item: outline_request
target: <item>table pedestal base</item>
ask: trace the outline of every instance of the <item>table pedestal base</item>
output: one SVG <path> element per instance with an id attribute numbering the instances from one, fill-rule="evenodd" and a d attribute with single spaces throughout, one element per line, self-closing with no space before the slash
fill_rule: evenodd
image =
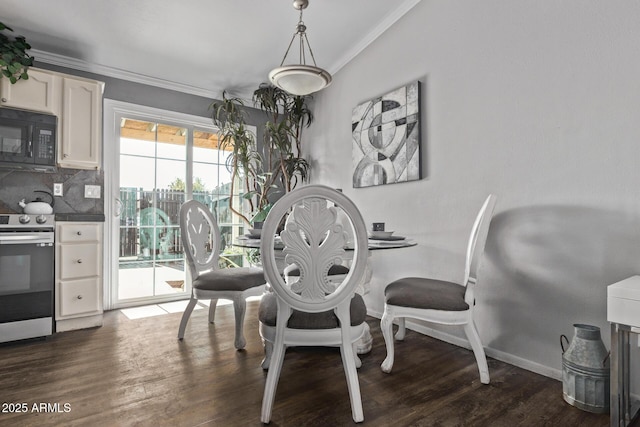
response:
<path id="1" fill-rule="evenodd" d="M 372 343 L 373 339 L 370 332 L 370 328 L 365 321 L 365 330 L 363 335 L 360 340 L 356 344 L 356 354 L 365 354 L 370 352 L 372 348 Z"/>

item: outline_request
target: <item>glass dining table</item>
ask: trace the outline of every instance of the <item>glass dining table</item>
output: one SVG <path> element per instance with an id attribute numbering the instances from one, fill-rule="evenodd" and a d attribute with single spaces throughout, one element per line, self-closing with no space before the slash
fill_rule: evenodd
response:
<path id="1" fill-rule="evenodd" d="M 403 237 L 396 239 L 387 238 L 385 239 L 381 238 L 379 239 L 369 238 L 368 243 L 368 249 L 372 250 L 393 249 L 410 247 L 418 245 L 415 241 Z M 252 249 L 259 249 L 260 247 L 261 241 L 259 237 L 247 236 L 241 236 L 236 238 L 233 246 Z M 276 244 L 276 249 L 282 249 L 283 247 L 281 242 L 277 239 Z M 351 247 L 344 248 L 348 251 L 354 249 Z"/>

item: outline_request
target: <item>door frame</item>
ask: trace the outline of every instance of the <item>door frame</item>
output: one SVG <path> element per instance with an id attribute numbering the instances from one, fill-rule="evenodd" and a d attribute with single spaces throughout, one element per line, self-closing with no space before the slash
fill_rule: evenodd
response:
<path id="1" fill-rule="evenodd" d="M 216 132 L 219 130 L 213 124 L 211 118 L 191 115 L 120 101 L 105 98 L 103 107 L 104 131 L 104 203 L 105 221 L 104 234 L 105 250 L 103 297 L 104 309 L 108 310 L 130 306 L 139 305 L 138 301 L 134 300 L 127 302 L 118 301 L 116 292 L 118 264 L 119 236 L 119 221 L 116 212 L 118 208 L 114 194 L 116 182 L 120 175 L 119 161 L 120 149 L 120 122 L 123 117 L 134 119 L 153 121 L 187 128 L 192 139 L 194 129 Z M 192 176 L 193 146 L 187 143 L 186 176 Z M 148 298 L 148 303 L 163 302 L 185 298 L 184 294 L 178 296 L 167 295 Z M 185 192 L 186 197 L 190 197 L 192 190 L 191 182 L 187 180 Z M 186 291 L 191 292 L 187 287 Z"/>

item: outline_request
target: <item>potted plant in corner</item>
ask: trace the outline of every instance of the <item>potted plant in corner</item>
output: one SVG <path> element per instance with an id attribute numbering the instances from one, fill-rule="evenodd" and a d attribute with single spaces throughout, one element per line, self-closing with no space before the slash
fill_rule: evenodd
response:
<path id="1" fill-rule="evenodd" d="M 265 208 L 267 203 L 266 192 L 260 185 L 265 181 L 261 172 L 262 164 L 262 159 L 256 148 L 255 135 L 247 128 L 243 101 L 239 98 L 228 98 L 225 91 L 223 94 L 223 101 L 211 104 L 213 122 L 218 128 L 220 148 L 231 150 L 231 155 L 227 159 L 227 167 L 231 173 L 229 209 L 249 224 L 253 222 L 233 205 L 233 196 L 238 193 L 236 186 L 237 182 L 242 181 L 246 191 L 243 197 L 248 201 L 251 212 L 259 211 Z"/>
<path id="2" fill-rule="evenodd" d="M 262 84 L 254 93 L 254 104 L 269 116 L 265 126 L 265 137 L 264 144 L 270 157 L 270 169 L 276 173 L 273 182 L 278 182 L 282 185 L 284 192 L 288 192 L 295 188 L 298 182 L 306 180 L 308 172 L 309 164 L 302 156 L 302 132 L 304 128 L 310 126 L 313 120 L 313 115 L 307 104 L 307 97 L 292 95 L 279 88 L 272 85 Z"/>
<path id="3" fill-rule="evenodd" d="M 232 149 L 232 154 L 228 160 L 228 166 L 232 173 L 231 195 L 235 193 L 234 182 L 236 178 L 243 180 L 246 191 L 243 196 L 249 203 L 251 218 L 243 215 L 230 204 L 230 209 L 249 224 L 264 221 L 278 193 L 285 193 L 295 188 L 299 182 L 305 181 L 308 174 L 309 164 L 302 156 L 302 131 L 312 123 L 313 116 L 306 102 L 306 97 L 292 95 L 274 86 L 263 84 L 253 94 L 254 105 L 268 115 L 265 123 L 263 145 L 259 151 L 254 135 L 248 130 L 245 119 L 244 104 L 240 98 L 227 98 L 224 92 L 222 102 L 212 103 L 213 122 L 220 130 L 220 144 Z"/>
<path id="4" fill-rule="evenodd" d="M 33 65 L 34 57 L 26 53 L 31 47 L 23 36 L 18 36 L 11 38 L 5 34 L 5 31 L 13 32 L 13 30 L 0 21 L 0 75 L 8 78 L 13 85 L 20 79 L 28 80 L 28 68 Z"/>

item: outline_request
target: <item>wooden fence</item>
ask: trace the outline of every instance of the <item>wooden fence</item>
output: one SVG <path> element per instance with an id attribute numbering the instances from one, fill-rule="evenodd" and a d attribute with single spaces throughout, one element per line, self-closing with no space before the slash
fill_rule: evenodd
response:
<path id="1" fill-rule="evenodd" d="M 185 200 L 185 193 L 181 191 L 162 190 L 152 191 L 146 191 L 140 188 L 120 188 L 120 197 L 122 208 L 120 218 L 120 244 L 119 257 L 124 258 L 146 258 L 154 254 L 158 257 L 175 258 L 182 257 L 183 249 L 180 237 L 179 218 L 180 207 Z M 228 197 L 223 197 L 214 198 L 210 193 L 198 192 L 193 194 L 193 198 L 203 203 L 211 210 L 216 218 L 227 213 L 228 209 Z"/>

